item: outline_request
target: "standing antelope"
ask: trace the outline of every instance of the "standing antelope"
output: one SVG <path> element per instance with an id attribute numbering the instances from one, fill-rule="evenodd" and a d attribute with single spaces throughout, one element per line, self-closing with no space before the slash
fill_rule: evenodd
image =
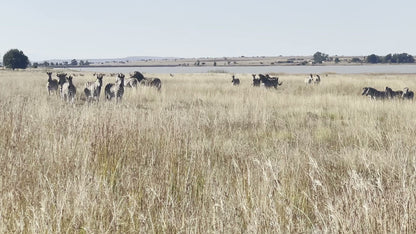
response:
<path id="1" fill-rule="evenodd" d="M 124 74 L 119 73 L 116 82 L 107 84 L 105 88 L 105 95 L 107 100 L 111 100 L 112 98 L 116 97 L 116 101 L 121 101 L 121 100 L 124 94 Z"/>
<path id="2" fill-rule="evenodd" d="M 86 96 L 88 101 L 94 100 L 99 101 L 100 94 L 102 85 L 102 80 L 104 76 L 104 74 L 100 73 L 101 74 L 97 74 L 97 78 L 95 82 L 87 82 L 85 85 L 85 87 L 84 92 Z"/>
<path id="3" fill-rule="evenodd" d="M 253 78 L 253 86 L 258 87 L 260 86 L 261 82 L 260 78 L 258 79 L 256 79 L 256 74 L 252 74 Z"/>
<path id="4" fill-rule="evenodd" d="M 414 94 L 414 92 L 413 91 L 409 91 L 409 88 L 405 87 L 407 88 L 404 88 L 402 96 L 403 99 L 406 99 L 413 100 Z"/>
<path id="5" fill-rule="evenodd" d="M 236 76 L 232 75 L 232 82 L 234 86 L 238 86 L 240 84 L 240 80 L 239 79 L 235 79 L 235 77 Z"/>
<path id="6" fill-rule="evenodd" d="M 61 96 L 64 100 L 70 102 L 68 101 L 73 102 L 76 94 L 76 87 L 74 86 L 72 80 L 73 78 L 74 77 L 70 76 L 66 78 L 68 80 L 62 86 Z"/>
<path id="7" fill-rule="evenodd" d="M 68 74 L 64 73 L 58 73 L 57 76 L 59 78 L 58 81 L 59 90 L 61 97 L 62 95 L 62 89 L 63 85 L 67 82 L 66 75 Z"/>
<path id="8" fill-rule="evenodd" d="M 314 84 L 318 85 L 320 83 L 321 79 L 319 75 L 316 75 L 316 78 L 313 80 Z"/>
<path id="9" fill-rule="evenodd" d="M 47 86 L 49 96 L 53 90 L 57 95 L 58 89 L 58 81 L 56 79 L 52 79 L 52 72 L 47 72 L 48 77 L 48 81 Z"/>
<path id="10" fill-rule="evenodd" d="M 311 84 L 313 81 L 313 76 L 311 73 L 310 76 L 305 78 L 305 82 L 304 80 L 305 84 Z"/>

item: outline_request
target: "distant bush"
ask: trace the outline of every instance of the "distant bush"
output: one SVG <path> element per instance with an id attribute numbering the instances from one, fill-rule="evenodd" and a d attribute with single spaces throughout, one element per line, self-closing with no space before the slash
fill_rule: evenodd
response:
<path id="1" fill-rule="evenodd" d="M 378 56 L 374 54 L 367 56 L 366 61 L 366 62 L 375 64 L 376 63 L 414 63 L 415 61 L 414 57 L 413 56 L 406 53 L 402 53 L 400 54 L 389 54 L 385 56 Z"/>

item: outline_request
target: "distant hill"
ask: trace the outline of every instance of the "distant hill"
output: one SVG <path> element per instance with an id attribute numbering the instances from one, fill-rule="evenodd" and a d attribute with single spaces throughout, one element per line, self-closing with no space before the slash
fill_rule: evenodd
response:
<path id="1" fill-rule="evenodd" d="M 167 57 L 147 56 L 128 56 L 130 57 L 120 58 L 112 58 L 96 59 L 92 58 L 88 59 L 82 59 L 74 58 L 78 61 L 82 61 L 81 60 L 85 61 L 89 61 L 91 63 L 97 63 L 116 62 L 116 63 L 123 62 L 145 61 L 148 60 L 166 60 L 175 59 L 175 57 Z M 73 58 L 71 59 L 50 59 L 39 61 L 36 62 L 47 62 L 52 63 L 50 62 L 57 63 L 70 62 Z"/>

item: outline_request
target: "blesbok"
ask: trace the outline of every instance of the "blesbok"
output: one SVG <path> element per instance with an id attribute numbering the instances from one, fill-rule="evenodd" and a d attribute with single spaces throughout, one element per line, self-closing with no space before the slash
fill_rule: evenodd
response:
<path id="1" fill-rule="evenodd" d="M 124 78 L 125 78 L 124 74 L 120 73 L 118 75 L 115 83 L 110 83 L 106 85 L 105 90 L 105 95 L 107 100 L 110 100 L 115 97 L 116 99 L 116 101 L 121 101 L 124 94 Z"/>
<path id="2" fill-rule="evenodd" d="M 62 92 L 62 88 L 63 84 L 67 82 L 66 76 L 68 75 L 65 73 L 59 73 L 56 75 L 58 78 L 58 83 L 60 95 Z"/>
<path id="3" fill-rule="evenodd" d="M 240 80 L 238 78 L 237 80 L 233 74 L 232 77 L 232 82 L 234 86 L 238 86 L 240 84 Z"/>
<path id="4" fill-rule="evenodd" d="M 375 100 L 380 99 L 384 99 L 388 96 L 387 95 L 385 91 L 379 91 L 373 88 L 369 87 L 365 87 L 364 86 L 362 95 L 368 96 L 372 99 L 376 99 Z"/>
<path id="5" fill-rule="evenodd" d="M 55 92 L 57 95 L 58 91 L 58 80 L 54 79 L 52 79 L 52 72 L 47 72 L 48 77 L 48 81 L 47 85 L 48 93 L 50 96 L 51 92 Z"/>
<path id="6" fill-rule="evenodd" d="M 268 75 L 259 74 L 260 80 L 264 85 L 267 88 L 274 87 L 276 90 L 278 86 L 282 85 L 282 82 L 279 83 L 279 78 L 277 77 L 271 77 Z"/>
<path id="7" fill-rule="evenodd" d="M 160 91 L 161 87 L 161 80 L 158 78 L 145 78 L 141 72 L 135 71 L 133 75 L 131 75 L 131 78 L 136 78 L 138 82 L 138 84 L 146 86 L 154 87 L 157 88 L 158 91 Z"/>
<path id="8" fill-rule="evenodd" d="M 318 85 L 321 81 L 321 79 L 319 75 L 316 75 L 316 77 L 313 81 L 314 84 Z"/>
<path id="9" fill-rule="evenodd" d="M 304 80 L 305 84 L 312 84 L 313 80 L 313 76 L 311 73 L 310 76 L 305 78 L 305 82 Z"/>
<path id="10" fill-rule="evenodd" d="M 87 82 L 85 85 L 84 92 L 86 96 L 88 101 L 99 101 L 100 94 L 102 86 L 102 80 L 105 74 L 104 74 L 101 73 L 96 75 L 97 78 L 95 82 Z"/>
<path id="11" fill-rule="evenodd" d="M 407 87 L 405 87 L 403 91 L 402 98 L 405 99 L 413 100 L 414 94 L 414 92 L 413 91 L 409 91 L 409 88 Z"/>
<path id="12" fill-rule="evenodd" d="M 253 78 L 253 86 L 258 87 L 260 86 L 261 82 L 260 78 L 258 79 L 256 78 L 256 74 L 252 74 Z"/>
<path id="13" fill-rule="evenodd" d="M 124 86 L 127 87 L 134 88 L 132 87 L 137 87 L 138 83 L 138 80 L 135 78 L 128 78 L 125 82 Z"/>
<path id="14" fill-rule="evenodd" d="M 66 82 L 62 85 L 61 96 L 63 100 L 70 102 L 68 101 L 73 102 L 76 94 L 76 88 L 73 84 L 73 80 L 72 82 L 73 77 L 71 76 L 70 76 L 66 78 L 67 82 Z"/>
<path id="15" fill-rule="evenodd" d="M 393 91 L 390 87 L 386 87 L 385 90 L 387 97 L 387 98 L 392 99 L 402 98 L 403 92 L 404 91 Z"/>

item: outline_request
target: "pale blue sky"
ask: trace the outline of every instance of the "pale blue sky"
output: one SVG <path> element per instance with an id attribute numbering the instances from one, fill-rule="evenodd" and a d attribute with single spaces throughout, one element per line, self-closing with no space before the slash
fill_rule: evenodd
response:
<path id="1" fill-rule="evenodd" d="M 43 0 L 31 1 L 13 0 L 0 3 L 0 57 L 10 49 L 17 48 L 23 51 L 31 61 L 39 61 L 49 59 L 59 59 L 114 58 L 130 56 L 216 57 L 229 56 L 242 56 L 311 55 L 317 51 L 321 51 L 330 55 L 367 55 L 373 53 L 380 55 L 405 52 L 416 56 L 416 25 L 415 17 L 416 1 L 412 0 L 367 1 L 363 0 L 318 0 L 314 1 L 268 0 L 247 1 L 243 0 L 216 0 L 200 1 L 178 0 L 174 1 L 158 0 L 145 1 L 121 0 L 114 1 L 84 0 Z"/>

